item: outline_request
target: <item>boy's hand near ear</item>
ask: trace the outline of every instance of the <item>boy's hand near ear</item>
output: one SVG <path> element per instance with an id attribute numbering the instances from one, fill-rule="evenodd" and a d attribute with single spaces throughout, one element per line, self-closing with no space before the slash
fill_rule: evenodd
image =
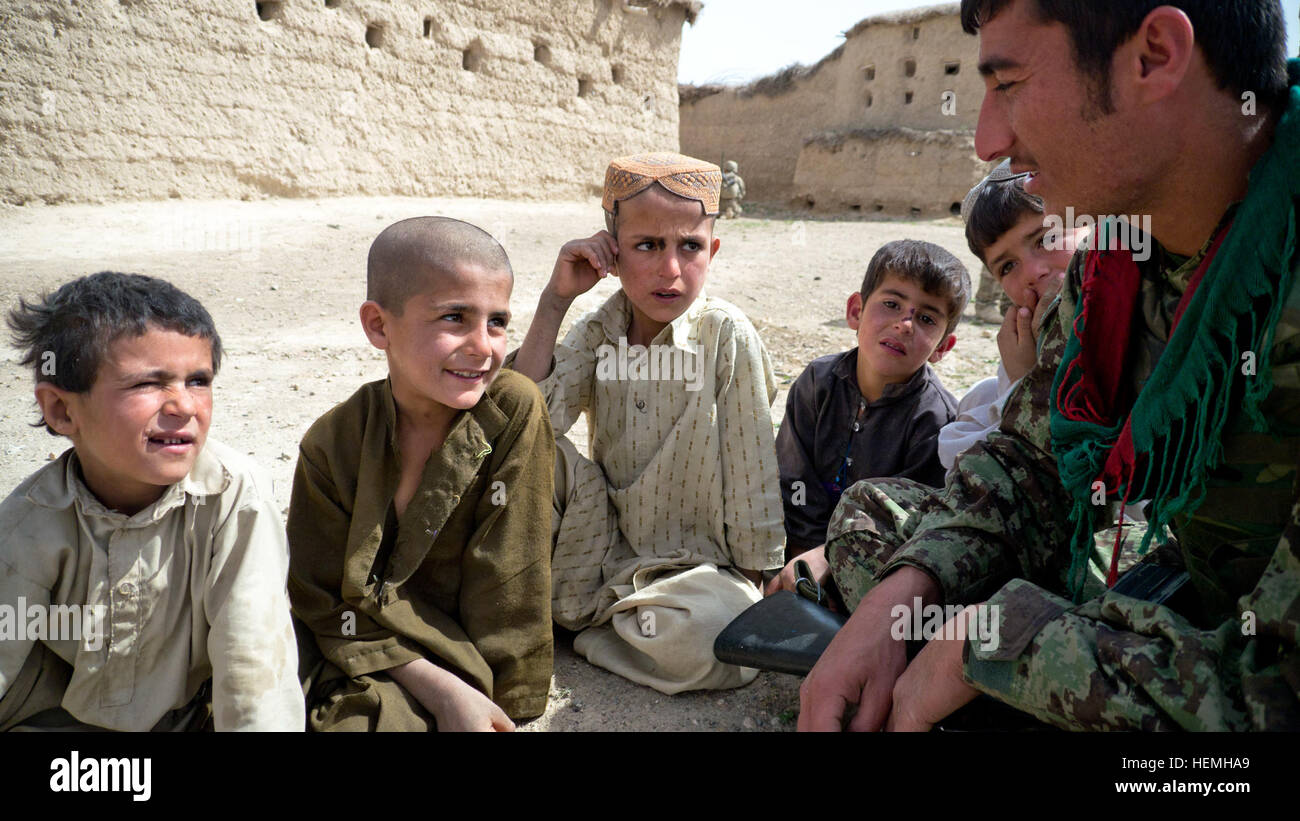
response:
<path id="1" fill-rule="evenodd" d="M 603 277 L 616 272 L 618 249 L 617 242 L 609 232 L 603 230 L 589 238 L 572 240 L 561 247 L 550 281 L 543 291 L 526 336 L 513 362 L 513 369 L 536 382 L 541 382 L 550 374 L 555 347 L 561 325 L 569 308 L 576 297 L 591 290 Z"/>
<path id="2" fill-rule="evenodd" d="M 618 249 L 616 240 L 606 231 L 602 230 L 593 236 L 568 242 L 561 248 L 550 280 L 543 293 L 543 300 L 549 294 L 553 299 L 570 301 L 592 289 L 599 281 L 609 274 L 616 273 Z"/>

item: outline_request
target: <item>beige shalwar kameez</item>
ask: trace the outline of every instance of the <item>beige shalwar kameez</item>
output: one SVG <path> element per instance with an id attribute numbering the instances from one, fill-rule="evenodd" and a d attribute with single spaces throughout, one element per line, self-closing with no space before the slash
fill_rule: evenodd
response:
<path id="1" fill-rule="evenodd" d="M 563 628 L 581 630 L 574 647 L 592 663 L 666 693 L 741 686 L 752 680 L 756 671 L 719 663 L 712 655 L 713 639 L 729 621 L 761 597 L 759 591 L 736 569 L 761 570 L 783 566 L 783 520 L 770 405 L 777 393 L 770 360 L 754 327 L 736 306 L 704 295 L 654 339 L 649 349 L 628 348 L 631 306 L 621 289 L 595 312 L 579 321 L 556 350 L 552 371 L 540 384 L 557 436 L 567 432 L 581 413 L 588 413 L 592 459 L 583 458 L 565 437 L 558 440 L 552 581 L 554 618 Z"/>

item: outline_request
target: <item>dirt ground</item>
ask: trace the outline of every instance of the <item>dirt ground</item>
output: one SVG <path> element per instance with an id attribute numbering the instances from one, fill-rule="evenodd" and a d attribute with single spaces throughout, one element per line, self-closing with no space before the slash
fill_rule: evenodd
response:
<path id="1" fill-rule="evenodd" d="M 356 315 L 364 296 L 365 256 L 378 231 L 399 219 L 422 215 L 450 215 L 480 225 L 502 240 L 518 275 L 512 301 L 511 346 L 522 340 L 558 249 L 567 240 L 596 232 L 603 223 L 598 201 L 537 203 L 446 199 L 353 199 L 190 202 L 173 201 L 95 206 L 0 207 L 0 303 L 7 311 L 21 295 L 34 295 L 83 274 L 107 269 L 165 277 L 201 300 L 213 314 L 228 355 L 218 379 L 211 436 L 248 452 L 272 473 L 280 507 L 287 510 L 297 443 L 312 421 L 363 383 L 385 376 L 385 360 L 363 337 Z M 781 387 L 772 418 L 779 425 L 789 387 L 809 360 L 856 344 L 844 321 L 844 301 L 858 286 L 871 256 L 883 242 L 908 237 L 941 243 L 977 272 L 957 219 L 922 222 L 811 219 L 773 209 L 752 208 L 745 218 L 718 223 L 722 247 L 712 266 L 706 292 L 733 302 L 748 314 L 768 346 Z M 571 636 L 559 632 L 550 708 L 528 730 L 791 730 L 798 710 L 798 678 L 767 672 L 742 690 L 665 696 L 598 669 L 573 654 Z M 0 492 L 7 494 L 30 472 L 62 451 L 67 443 L 28 426 L 35 416 L 30 373 L 17 367 L 17 352 L 6 343 L 0 350 Z M 947 387 L 957 396 L 996 369 L 995 328 L 972 321 L 969 309 L 955 349 L 936 367 Z M 578 301 L 566 322 L 599 305 L 618 285 L 611 279 Z"/>

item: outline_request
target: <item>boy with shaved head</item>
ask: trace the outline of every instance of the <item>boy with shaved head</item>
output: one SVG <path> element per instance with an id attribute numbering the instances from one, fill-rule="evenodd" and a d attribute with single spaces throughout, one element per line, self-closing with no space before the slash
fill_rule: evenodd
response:
<path id="1" fill-rule="evenodd" d="M 583 412 L 589 416 L 592 459 L 581 457 L 567 439 L 559 439 L 556 470 L 555 547 L 552 558 L 555 620 L 566 629 L 580 630 L 573 647 L 593 663 L 663 692 L 736 687 L 752 681 L 756 671 L 718 663 L 711 647 L 724 625 L 758 599 L 758 574 L 783 562 L 783 525 L 770 405 L 776 392 L 770 360 L 752 324 L 735 305 L 701 295 L 709 263 L 721 244 L 713 235 L 722 179 L 718 166 L 674 154 L 654 154 L 616 159 L 608 168 L 603 202 L 608 230 L 564 245 L 524 342 L 511 366 L 537 381 L 548 401 L 554 428 L 563 435 Z M 622 287 L 556 345 L 559 329 L 572 302 L 611 272 Z"/>
<path id="2" fill-rule="evenodd" d="M 314 423 L 302 441 L 289 514 L 290 595 L 299 624 L 310 730 L 510 730 L 513 718 L 532 718 L 545 711 L 552 668 L 548 525 L 555 443 L 545 406 L 534 384 L 514 373 L 501 371 L 514 275 L 505 252 L 486 232 L 455 219 L 427 217 L 402 221 L 384 230 L 370 248 L 361 323 L 369 341 L 388 356 L 389 378 L 368 384 Z"/>

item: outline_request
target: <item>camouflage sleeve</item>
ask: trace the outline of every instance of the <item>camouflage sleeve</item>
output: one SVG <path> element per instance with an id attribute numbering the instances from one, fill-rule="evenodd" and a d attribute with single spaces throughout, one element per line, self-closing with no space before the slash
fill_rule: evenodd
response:
<path id="1" fill-rule="evenodd" d="M 1219 731 L 1300 729 L 1300 550 L 1300 500 L 1256 589 L 1238 601 L 1238 618 L 1225 621 L 1214 630 L 1200 630 L 1169 608 L 1110 593 L 1077 607 L 1026 581 L 1012 581 L 987 602 L 998 606 L 998 631 L 992 640 L 973 639 L 966 647 L 965 675 L 974 687 L 1046 722 L 1071 730 L 1158 730 L 1179 729 Z"/>
<path id="2" fill-rule="evenodd" d="M 982 602 L 1013 578 L 1058 579 L 1063 588 L 1069 565 L 1070 501 L 1059 480 L 1055 460 L 1050 448 L 1049 394 L 1072 322 L 1081 274 L 1074 266 L 1059 303 L 1045 315 L 1037 367 L 1023 379 L 1007 400 L 1000 430 L 959 456 L 943 490 L 925 498 L 901 525 L 902 545 L 877 573 L 878 580 L 904 564 L 928 572 L 941 586 L 945 602 Z M 850 515 L 847 522 L 833 521 L 828 536 L 853 550 L 852 541 L 871 537 L 856 528 Z M 846 491 L 846 496 L 863 490 L 856 486 Z M 850 498 L 845 512 L 853 510 Z"/>

